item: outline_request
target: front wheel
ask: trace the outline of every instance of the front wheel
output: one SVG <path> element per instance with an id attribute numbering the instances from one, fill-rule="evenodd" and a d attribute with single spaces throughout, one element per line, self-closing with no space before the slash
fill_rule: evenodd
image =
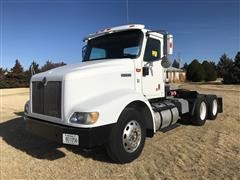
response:
<path id="1" fill-rule="evenodd" d="M 121 114 L 116 125 L 112 130 L 111 132 L 110 139 L 106 147 L 109 156 L 115 161 L 122 163 L 127 163 L 132 161 L 138 157 L 141 153 L 144 146 L 146 134 L 146 131 L 144 123 L 140 116 L 138 111 L 132 108 L 126 108 Z"/>

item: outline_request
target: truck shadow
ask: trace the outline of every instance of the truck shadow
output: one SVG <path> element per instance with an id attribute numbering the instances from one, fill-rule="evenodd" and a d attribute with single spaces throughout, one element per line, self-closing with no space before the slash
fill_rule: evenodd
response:
<path id="1" fill-rule="evenodd" d="M 59 148 L 63 147 L 72 152 L 86 158 L 90 158 L 94 160 L 103 162 L 114 163 L 108 156 L 105 148 L 101 147 L 97 147 L 93 149 L 89 150 L 85 150 L 80 148 L 76 146 L 67 146 L 48 140 L 34 135 L 29 133 L 25 129 L 25 123 L 22 117 L 24 112 L 16 112 L 15 114 L 20 117 L 9 120 L 5 122 L 0 123 L 0 136 L 6 143 L 15 148 L 22 151 L 35 158 L 40 159 L 46 159 L 52 161 L 66 156 L 66 154 L 58 149 Z M 183 122 L 179 122 L 180 125 L 189 125 L 189 123 Z M 179 125 L 176 125 L 177 128 Z M 168 131 L 168 129 L 165 130 Z"/>
<path id="2" fill-rule="evenodd" d="M 25 130 L 25 123 L 22 117 L 18 117 L 7 121 L 5 122 L 0 123 L 0 136 L 4 142 L 13 147 L 24 152 L 33 157 L 39 159 L 46 159 L 52 161 L 66 156 L 64 152 L 60 151 L 58 148 L 64 147 L 68 150 L 72 152 L 80 155 L 87 158 L 91 158 L 98 161 L 108 162 L 111 163 L 110 157 L 109 159 L 106 152 L 104 148 L 99 147 L 91 150 L 83 150 L 77 147 L 73 146 L 64 146 L 55 142 L 39 137 L 29 133 Z M 16 112 L 15 114 L 19 116 L 23 116 L 23 112 Z"/>

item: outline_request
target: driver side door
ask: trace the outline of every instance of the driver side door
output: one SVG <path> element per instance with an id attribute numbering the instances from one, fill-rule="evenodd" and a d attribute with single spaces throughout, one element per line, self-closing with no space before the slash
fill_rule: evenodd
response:
<path id="1" fill-rule="evenodd" d="M 161 60 L 162 44 L 160 39 L 161 38 L 156 36 L 150 35 L 147 40 L 147 41 L 144 54 L 143 65 L 143 69 L 149 73 L 143 73 L 142 82 L 142 89 L 144 96 L 145 96 L 149 99 L 163 97 L 165 96 L 164 89 L 164 73 L 163 68 L 161 65 Z"/>

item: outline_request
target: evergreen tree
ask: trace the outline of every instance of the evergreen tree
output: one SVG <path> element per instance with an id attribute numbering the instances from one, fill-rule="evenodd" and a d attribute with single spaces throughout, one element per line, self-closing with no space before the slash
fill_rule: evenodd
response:
<path id="1" fill-rule="evenodd" d="M 217 66 L 215 62 L 214 61 L 210 61 L 208 62 L 212 65 L 216 72 L 217 72 Z"/>
<path id="2" fill-rule="evenodd" d="M 220 57 L 220 61 L 218 63 L 217 67 L 218 75 L 223 78 L 223 83 L 228 84 L 232 83 L 232 71 L 234 63 L 233 63 L 232 59 L 228 58 L 226 54 L 225 53 Z"/>
<path id="3" fill-rule="evenodd" d="M 224 76 L 226 77 L 230 71 L 231 67 L 232 69 L 233 63 L 232 59 L 231 59 L 224 53 L 220 58 L 220 60 L 217 65 L 217 72 L 220 77 L 224 77 Z"/>
<path id="4" fill-rule="evenodd" d="M 11 69 L 11 72 L 16 74 L 23 73 L 23 68 L 18 59 L 16 59 L 14 67 Z"/>
<path id="5" fill-rule="evenodd" d="M 238 67 L 239 69 L 240 67 L 240 51 L 238 52 L 237 53 L 235 57 L 234 65 Z"/>
<path id="6" fill-rule="evenodd" d="M 184 63 L 183 67 L 181 68 L 184 69 L 186 72 L 189 66 L 187 63 Z"/>
<path id="7" fill-rule="evenodd" d="M 172 67 L 179 68 L 179 62 L 175 59 L 173 62 Z"/>
<path id="8" fill-rule="evenodd" d="M 235 57 L 233 66 L 231 71 L 232 75 L 231 78 L 232 76 L 232 83 L 236 84 L 240 84 L 240 52 L 238 52 Z"/>
<path id="9" fill-rule="evenodd" d="M 37 73 L 41 72 L 38 64 L 34 61 L 31 64 L 28 70 L 24 72 L 23 68 L 19 61 L 20 60 L 16 60 L 15 64 L 11 69 L 9 72 L 7 69 L 5 70 L 2 68 L 0 68 L 0 88 L 9 88 L 24 87 L 28 87 L 31 76 L 31 69 L 34 69 L 35 73 Z M 45 70 L 46 70 L 61 66 L 66 65 L 64 62 L 56 63 L 52 63 L 51 61 L 47 61 L 45 65 L 41 68 Z"/>
<path id="10" fill-rule="evenodd" d="M 45 61 L 47 62 L 41 67 L 41 72 L 47 71 L 53 68 L 54 68 L 54 66 L 52 62 L 48 60 L 49 61 Z"/>
<path id="11" fill-rule="evenodd" d="M 203 61 L 202 66 L 204 70 L 204 80 L 207 81 L 215 81 L 217 77 L 217 74 L 214 68 L 214 66 L 207 61 Z"/>
<path id="12" fill-rule="evenodd" d="M 12 67 L 10 73 L 9 72 L 8 77 L 13 78 L 19 79 L 23 79 L 25 76 L 22 65 L 20 63 L 18 59 L 16 59 L 14 67 Z"/>
<path id="13" fill-rule="evenodd" d="M 3 68 L 0 68 L 0 80 L 3 80 L 5 77 L 5 73 Z"/>
<path id="14" fill-rule="evenodd" d="M 192 61 L 189 66 L 187 72 L 186 76 L 189 81 L 198 82 L 204 80 L 204 70 L 202 66 L 198 61 L 198 59 L 197 61 L 196 59 Z"/>
<path id="15" fill-rule="evenodd" d="M 54 63 L 48 60 L 42 67 L 41 70 L 42 72 L 47 71 L 51 69 L 66 65 L 64 62 L 56 63 Z"/>
<path id="16" fill-rule="evenodd" d="M 5 71 L 4 74 L 4 78 L 1 82 L 0 80 L 0 88 L 11 88 L 22 87 L 26 87 L 27 85 L 26 77 L 27 77 L 24 71 L 23 72 L 23 68 L 18 59 L 15 61 L 15 65 L 11 68 L 10 72 Z"/>

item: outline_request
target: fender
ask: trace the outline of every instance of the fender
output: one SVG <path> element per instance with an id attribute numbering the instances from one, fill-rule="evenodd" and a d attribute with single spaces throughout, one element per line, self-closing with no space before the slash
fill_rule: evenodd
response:
<path id="1" fill-rule="evenodd" d="M 112 91 L 105 94 L 98 94 L 98 96 L 92 98 L 80 103 L 72 108 L 70 115 L 68 118 L 69 123 L 69 119 L 74 112 L 99 112 L 99 117 L 98 121 L 94 124 L 90 125 L 75 125 L 74 123 L 74 126 L 81 127 L 94 127 L 101 126 L 109 124 L 113 124 L 116 123 L 122 111 L 132 102 L 136 101 L 140 101 L 147 105 L 151 113 L 153 119 L 154 115 L 150 104 L 148 100 L 142 95 L 133 90 L 125 89 L 121 89 L 123 90 Z M 153 120 L 153 126 L 155 132 L 155 124 Z"/>

